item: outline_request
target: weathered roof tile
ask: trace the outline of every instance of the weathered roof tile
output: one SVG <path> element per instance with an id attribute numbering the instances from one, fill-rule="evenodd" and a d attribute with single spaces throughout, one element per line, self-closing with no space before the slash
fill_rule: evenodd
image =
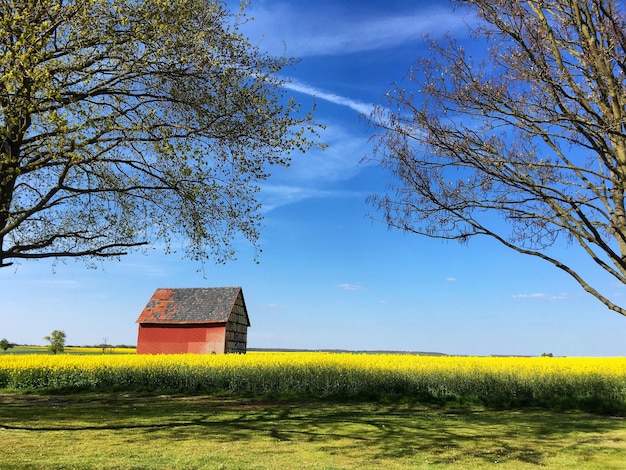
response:
<path id="1" fill-rule="evenodd" d="M 227 322 L 239 294 L 243 296 L 241 287 L 220 287 L 218 288 L 158 288 L 155 292 L 135 323 L 202 323 Z"/>

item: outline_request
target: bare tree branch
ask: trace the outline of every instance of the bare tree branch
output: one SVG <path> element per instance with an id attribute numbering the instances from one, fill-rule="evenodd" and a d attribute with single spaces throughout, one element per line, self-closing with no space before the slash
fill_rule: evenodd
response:
<path id="1" fill-rule="evenodd" d="M 369 199 L 382 213 L 389 226 L 431 237 L 464 241 L 483 234 L 518 252 L 543 259 L 569 274 L 588 292 L 612 310 L 626 316 L 626 310 L 590 282 L 591 274 L 574 268 L 570 259 L 557 259 L 547 253 L 549 248 L 563 239 L 582 250 L 598 269 L 622 283 L 626 283 L 626 217 L 624 195 L 626 188 L 626 15 L 623 3 L 613 0 L 460 0 L 483 20 L 473 36 L 490 48 L 487 59 L 476 62 L 454 39 L 446 43 L 432 42 L 433 56 L 420 60 L 408 76 L 408 83 L 399 84 L 387 94 L 396 112 L 379 109 L 371 117 L 371 124 L 379 129 L 375 159 L 394 173 L 397 179 L 387 195 L 374 195 Z"/>

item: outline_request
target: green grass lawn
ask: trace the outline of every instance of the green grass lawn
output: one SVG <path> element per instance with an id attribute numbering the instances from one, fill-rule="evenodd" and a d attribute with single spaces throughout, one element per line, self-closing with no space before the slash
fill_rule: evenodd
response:
<path id="1" fill-rule="evenodd" d="M 626 461 L 626 423 L 624 419 L 573 412 L 558 412 L 541 410 L 501 411 L 472 408 L 435 407 L 408 403 L 337 402 L 312 400 L 276 401 L 235 398 L 147 396 L 131 394 L 24 395 L 0 394 L 0 469 L 53 468 L 80 469 L 193 469 L 344 469 L 493 468 L 518 469 L 543 467 L 554 469 L 623 469 Z"/>

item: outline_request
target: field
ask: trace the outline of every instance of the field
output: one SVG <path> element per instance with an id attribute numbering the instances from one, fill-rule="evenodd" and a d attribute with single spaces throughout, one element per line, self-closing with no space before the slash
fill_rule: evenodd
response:
<path id="1" fill-rule="evenodd" d="M 0 452 L 0 468 L 320 468 L 487 468 L 497 463 L 500 468 L 622 468 L 626 457 L 626 359 L 436 357 L 386 354 L 264 353 L 241 355 L 204 355 L 141 356 L 125 354 L 0 355 L 0 433 L 5 451 Z"/>
<path id="2" fill-rule="evenodd" d="M 90 354 L 96 355 L 105 354 L 136 354 L 136 348 L 130 347 L 107 347 L 103 350 L 101 347 L 89 346 L 79 347 L 81 346 L 65 346 L 63 354 L 79 355 Z M 23 354 L 53 354 L 49 351 L 47 346 L 14 346 L 6 351 L 5 353 L 0 352 L 0 357 L 4 354 L 8 355 Z"/>
<path id="3" fill-rule="evenodd" d="M 227 394 L 240 396 L 354 397 L 375 399 L 386 396 L 402 397 L 426 403 L 454 402 L 496 407 L 517 407 L 536 406 L 555 409 L 571 409 L 616 414 L 626 414 L 626 358 L 540 358 L 440 357 L 386 354 L 276 353 L 250 353 L 245 355 L 163 355 L 151 356 L 126 354 L 74 355 L 4 355 L 0 360 L 0 390 L 64 392 L 100 391 L 202 394 Z"/>

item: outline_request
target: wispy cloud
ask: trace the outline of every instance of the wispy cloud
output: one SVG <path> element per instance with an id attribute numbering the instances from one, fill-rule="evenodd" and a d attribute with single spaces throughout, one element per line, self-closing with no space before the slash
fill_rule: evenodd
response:
<path id="1" fill-rule="evenodd" d="M 355 284 L 346 283 L 338 285 L 339 288 L 343 290 L 352 291 L 362 290 L 364 288 L 359 284 Z"/>
<path id="2" fill-rule="evenodd" d="M 147 261 L 144 263 L 131 263 L 123 261 L 116 267 L 121 271 L 125 271 L 131 273 L 135 273 L 139 274 L 143 276 L 156 277 L 164 277 L 167 272 L 163 267 Z M 164 247 L 158 247 L 163 249 Z"/>
<path id="3" fill-rule="evenodd" d="M 515 294 L 511 297 L 518 299 L 527 298 L 545 298 L 548 296 L 544 293 L 533 293 L 529 294 Z"/>
<path id="4" fill-rule="evenodd" d="M 447 277 L 446 280 L 448 282 L 455 282 L 458 280 L 454 277 Z"/>
<path id="5" fill-rule="evenodd" d="M 312 96 L 338 105 L 345 106 L 363 115 L 369 115 L 374 111 L 375 105 L 370 103 L 366 103 L 329 92 L 314 87 L 295 80 L 290 81 L 282 85 L 287 89 Z"/>
<path id="6" fill-rule="evenodd" d="M 273 310 L 277 310 L 285 308 L 286 307 L 282 304 L 276 303 L 268 303 L 270 304 L 265 304 L 265 307 L 268 309 Z"/>
<path id="7" fill-rule="evenodd" d="M 72 279 L 38 279 L 29 281 L 46 286 L 56 288 L 71 289 L 75 289 L 80 287 L 80 282 L 76 280 Z"/>
<path id="8" fill-rule="evenodd" d="M 323 150 L 316 148 L 309 150 L 306 155 L 294 154 L 290 166 L 286 168 L 277 167 L 271 170 L 272 175 L 269 180 L 260 184 L 261 191 L 258 196 L 263 208 L 263 212 L 268 212 L 283 205 L 296 203 L 303 200 L 311 198 L 344 197 L 357 197 L 364 198 L 366 194 L 348 190 L 328 189 L 333 187 L 334 182 L 347 180 L 356 175 L 362 168 L 359 164 L 363 157 L 370 152 L 369 142 L 362 136 L 353 133 L 340 124 L 328 123 L 322 134 L 322 141 L 329 146 Z"/>
<path id="9" fill-rule="evenodd" d="M 343 124 L 328 121 L 324 123 L 326 127 L 321 133 L 321 142 L 328 146 L 324 150 L 316 147 L 310 149 L 305 156 L 294 152 L 289 168 L 283 168 L 277 167 L 272 170 L 272 181 L 292 185 L 302 183 L 311 184 L 317 182 L 328 182 L 344 180 L 351 178 L 358 172 L 360 163 L 364 156 L 371 152 L 371 144 L 363 133 L 356 132 Z"/>
<path id="10" fill-rule="evenodd" d="M 298 202 L 309 198 L 330 197 L 335 194 L 331 191 L 297 186 L 264 184 L 261 188 L 258 198 L 262 206 L 262 212 L 266 213 L 281 206 Z"/>
<path id="11" fill-rule="evenodd" d="M 517 299 L 536 299 L 559 300 L 565 300 L 571 297 L 566 293 L 556 294 L 558 295 L 552 295 L 544 293 L 530 293 L 528 294 L 516 294 L 511 297 Z"/>
<path id="12" fill-rule="evenodd" d="M 296 43 L 296 49 L 304 55 L 340 55 L 349 53 L 384 49 L 416 41 L 422 40 L 425 34 L 442 31 L 442 25 L 451 25 L 455 28 L 460 16 L 441 11 L 428 14 L 418 14 L 403 16 L 391 16 L 344 24 L 328 25 L 334 28 L 316 36 L 310 34 Z"/>
<path id="13" fill-rule="evenodd" d="M 63 278 L 51 277 L 47 279 L 38 277 L 30 271 L 25 269 L 20 273 L 19 277 L 9 272 L 1 274 L 7 274 L 7 276 L 0 276 L 0 279 L 5 279 L 12 282 L 16 285 L 22 286 L 35 285 L 40 286 L 45 289 L 51 288 L 52 289 L 76 289 L 81 287 L 80 280 Z"/>
<path id="14" fill-rule="evenodd" d="M 462 13 L 454 11 L 450 8 L 435 8 L 417 11 L 413 9 L 390 14 L 384 5 L 380 10 L 374 10 L 353 12 L 349 15 L 336 11 L 343 6 L 329 4 L 322 8 L 306 4 L 278 3 L 272 2 L 271 7 L 263 5 L 252 5 L 248 12 L 255 20 L 245 25 L 244 32 L 254 40 L 259 40 L 262 47 L 272 52 L 300 57 L 320 55 L 341 55 L 358 52 L 380 50 L 422 40 L 425 35 L 439 35 L 466 27 L 466 19 Z M 301 21 L 305 15 L 307 21 Z"/>

